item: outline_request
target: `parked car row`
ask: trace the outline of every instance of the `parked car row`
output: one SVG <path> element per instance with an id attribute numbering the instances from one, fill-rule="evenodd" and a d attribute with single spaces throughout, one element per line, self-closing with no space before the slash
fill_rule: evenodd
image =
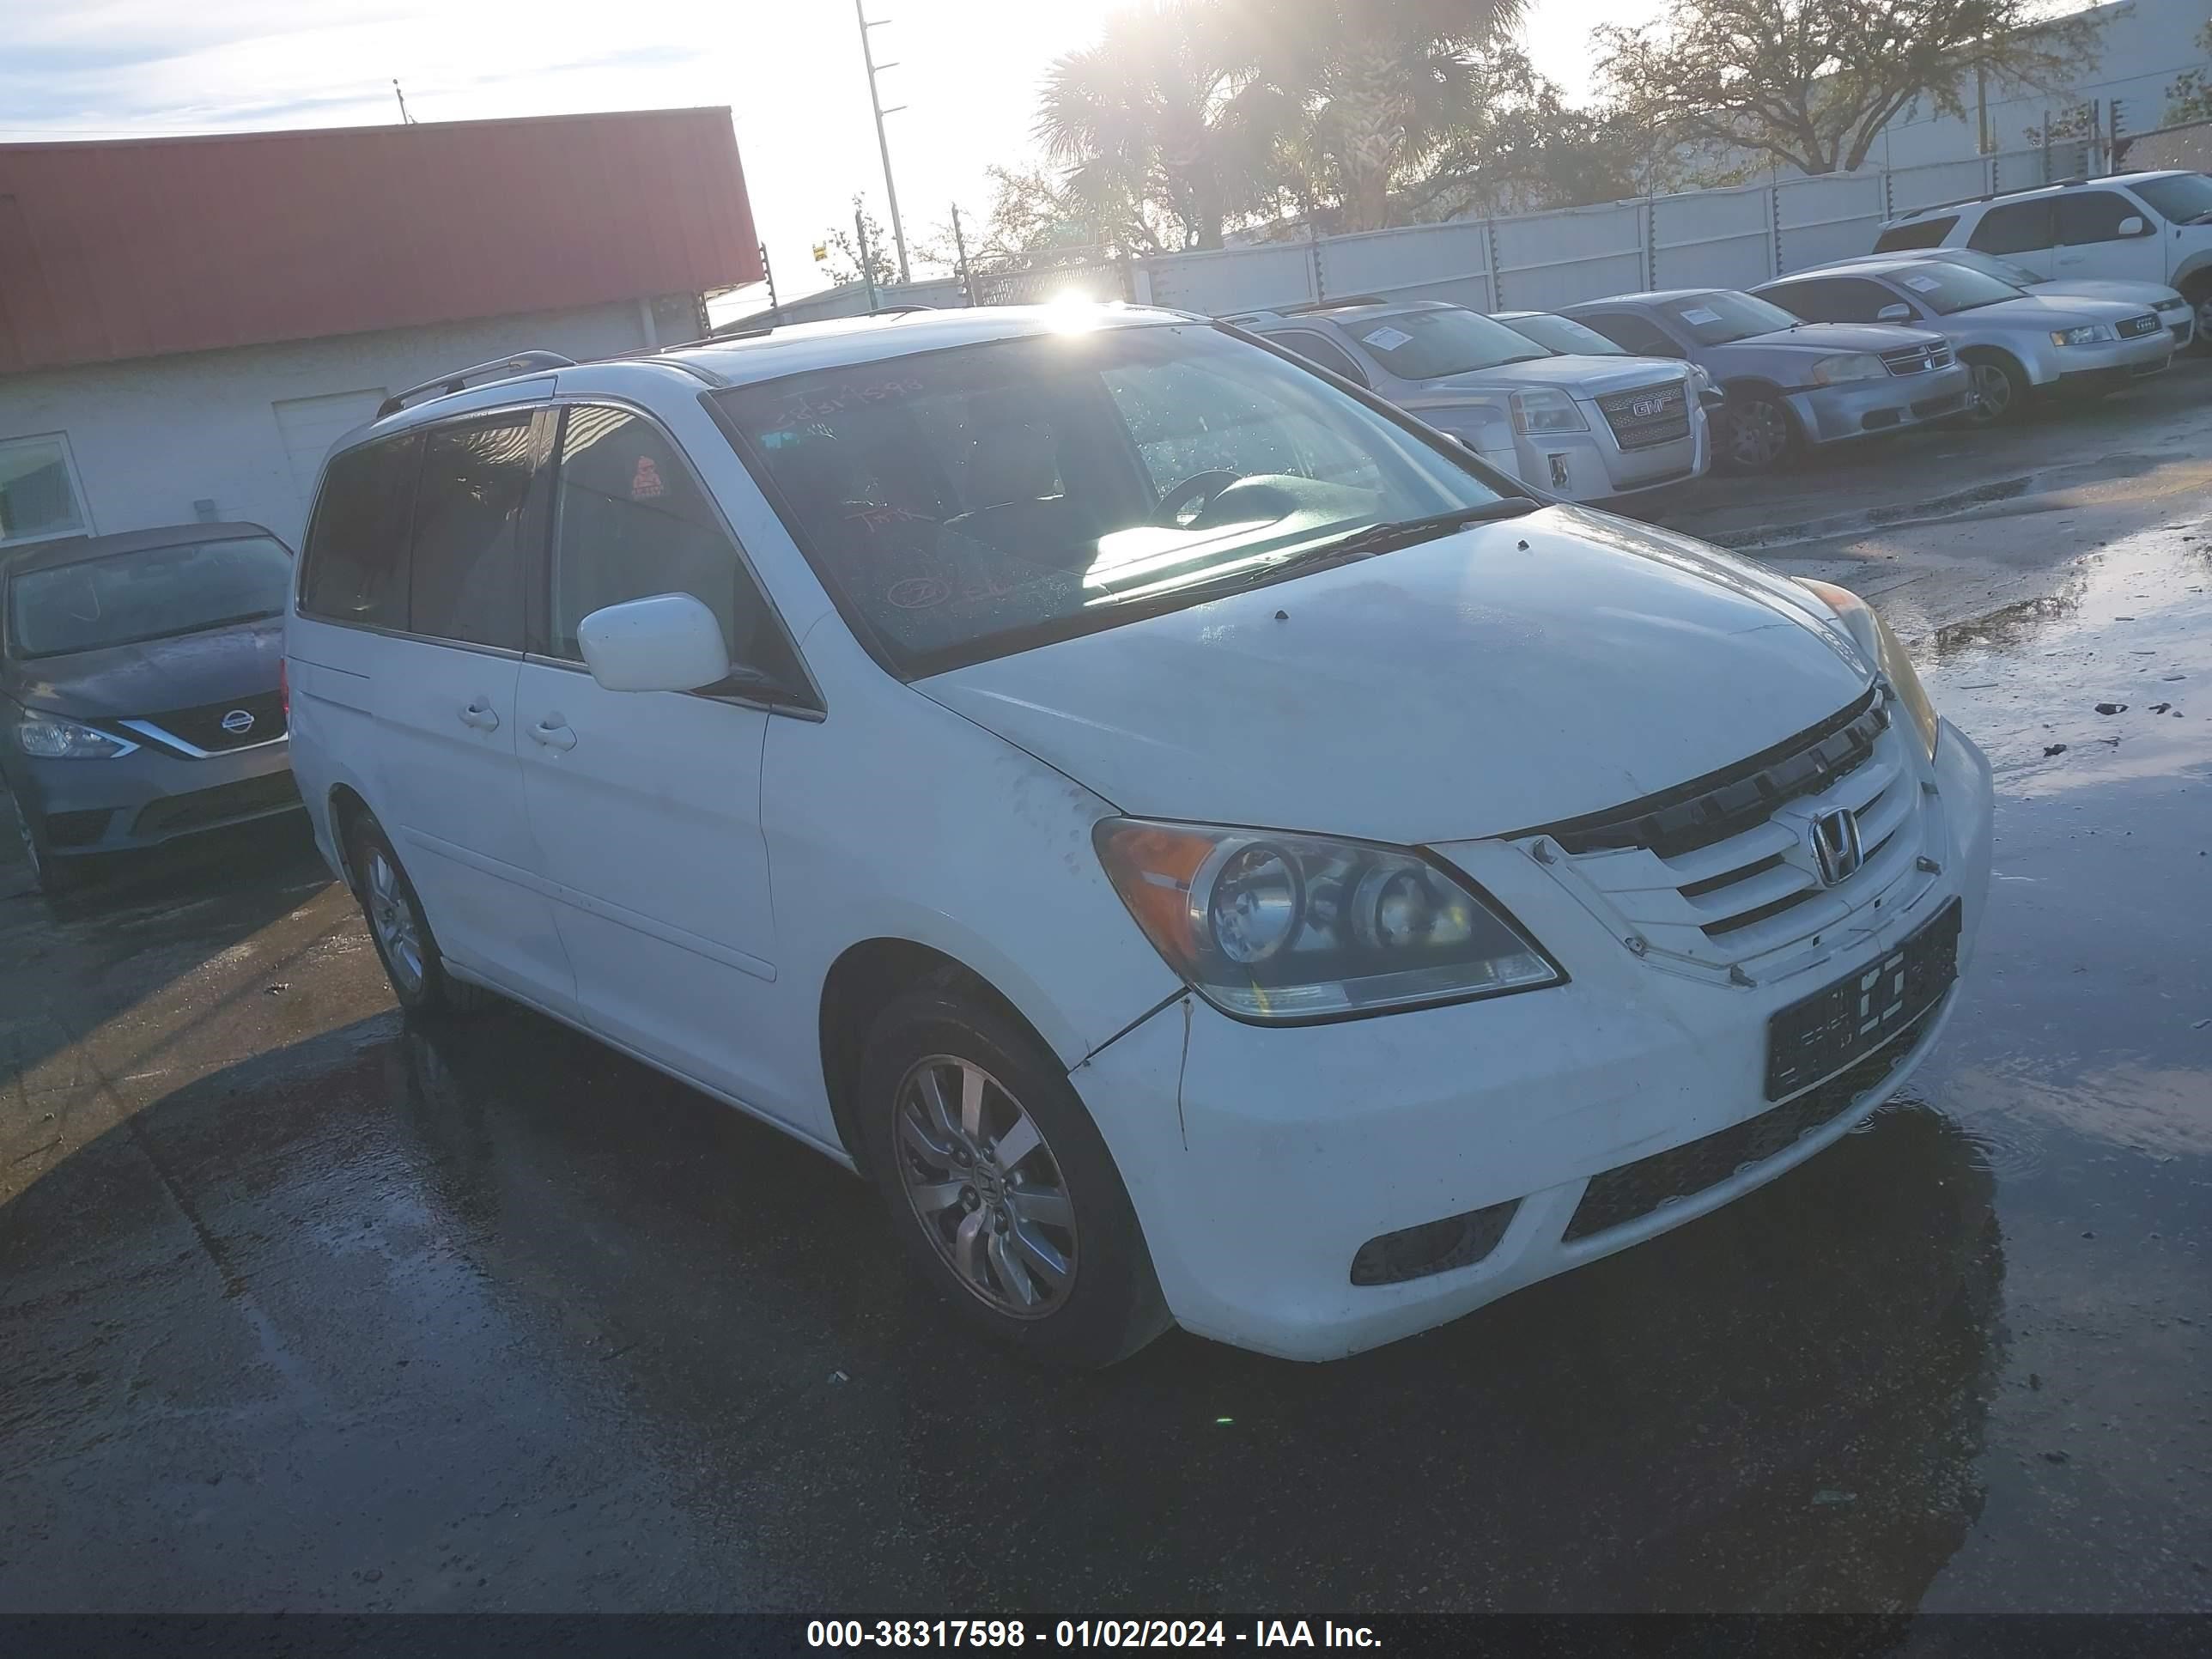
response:
<path id="1" fill-rule="evenodd" d="M 1883 228 L 1874 252 L 1793 274 L 1747 290 L 1680 289 L 1618 295 L 1547 312 L 1509 311 L 1486 318 L 1447 302 L 1357 297 L 1230 318 L 1274 344 L 1414 412 L 1532 486 L 1573 501 L 1604 501 L 1696 477 L 1715 463 L 1746 473 L 1770 470 L 1796 453 L 1944 420 L 1991 426 L 2017 419 L 2036 403 L 2080 404 L 2163 370 L 2212 325 L 2212 177 L 2171 171 L 2032 190 L 1904 215 Z"/>

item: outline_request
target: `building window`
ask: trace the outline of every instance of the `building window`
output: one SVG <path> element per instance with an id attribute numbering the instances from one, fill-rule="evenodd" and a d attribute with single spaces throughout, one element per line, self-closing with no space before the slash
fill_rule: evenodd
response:
<path id="1" fill-rule="evenodd" d="M 0 440 L 0 545 L 86 532 L 89 528 L 76 472 L 64 435 L 55 434 L 21 439 Z"/>

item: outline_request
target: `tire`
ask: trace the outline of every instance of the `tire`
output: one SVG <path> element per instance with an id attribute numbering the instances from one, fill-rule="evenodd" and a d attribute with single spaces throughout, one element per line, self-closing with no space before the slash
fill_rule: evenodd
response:
<path id="1" fill-rule="evenodd" d="M 2193 282 L 2185 295 L 2194 310 L 2195 331 L 2190 349 L 2195 355 L 2201 356 L 2212 356 L 2212 282 Z"/>
<path id="2" fill-rule="evenodd" d="M 42 819 L 24 810 L 18 799 L 9 791 L 9 810 L 37 890 L 50 896 L 67 891 L 77 884 L 80 872 L 74 860 L 55 857 L 46 838 Z"/>
<path id="3" fill-rule="evenodd" d="M 416 894 L 386 836 L 374 820 L 363 815 L 347 831 L 348 862 L 373 944 L 404 1012 L 411 1016 L 460 1016 L 478 1012 L 495 1000 L 489 993 L 449 975 Z"/>
<path id="4" fill-rule="evenodd" d="M 1986 428 L 2012 424 L 2023 417 L 2030 404 L 2033 389 L 2016 362 L 1999 352 L 1969 352 L 1962 357 L 1972 374 L 1975 400 L 1961 418 L 1966 426 Z"/>
<path id="5" fill-rule="evenodd" d="M 1765 386 L 1729 387 L 1721 415 L 1722 430 L 1717 445 L 1725 470 L 1741 476 L 1760 476 L 1778 471 L 1800 446 L 1794 417 L 1778 392 Z"/>
<path id="6" fill-rule="evenodd" d="M 863 1166 L 875 1181 L 906 1254 L 952 1316 L 1035 1358 L 1071 1369 L 1101 1369 L 1132 1354 L 1168 1328 L 1170 1322 L 1134 1211 L 1103 1140 L 1055 1059 L 1013 1018 L 951 988 L 931 988 L 902 994 L 877 1018 L 864 1048 L 854 1086 Z M 1000 1161 L 1017 1139 L 1024 1148 Z"/>

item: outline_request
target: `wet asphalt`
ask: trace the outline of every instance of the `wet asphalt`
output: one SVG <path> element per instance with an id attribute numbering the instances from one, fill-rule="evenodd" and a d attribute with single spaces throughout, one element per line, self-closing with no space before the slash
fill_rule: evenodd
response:
<path id="1" fill-rule="evenodd" d="M 520 1011 L 423 1031 L 398 1018 L 356 915 L 291 823 L 116 868 L 66 902 L 0 898 L 0 1610 L 745 1609 L 1057 1616 L 1470 1609 L 2206 1610 L 2212 1602 L 2212 537 L 2185 516 L 2106 548 L 2045 595 L 1932 635 L 1922 653 L 1937 701 L 1991 752 L 2000 790 L 1993 901 L 1958 1017 L 1905 1095 L 1826 1153 L 1730 1208 L 1425 1336 L 1327 1367 L 1297 1367 L 1174 1334 L 1107 1375 L 1065 1378 L 1002 1357 L 945 1323 L 905 1277 L 867 1189 L 811 1152 L 562 1028 Z"/>

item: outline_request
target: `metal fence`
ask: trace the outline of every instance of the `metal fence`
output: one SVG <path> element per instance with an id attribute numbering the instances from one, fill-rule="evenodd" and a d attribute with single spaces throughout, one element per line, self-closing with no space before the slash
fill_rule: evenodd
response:
<path id="1" fill-rule="evenodd" d="M 2094 140 L 2068 141 L 2040 148 L 1910 167 L 1825 176 L 1773 178 L 1765 182 L 1589 207 L 1158 257 L 1134 263 L 1127 290 L 1131 298 L 1213 315 L 1366 295 L 1389 299 L 1442 298 L 1482 311 L 1545 308 L 1645 288 L 1742 287 L 1870 249 L 1883 221 L 1915 208 L 2097 172 Z"/>
<path id="2" fill-rule="evenodd" d="M 1649 288 L 1741 288 L 1870 249 L 1884 220 L 1919 207 L 2100 172 L 2098 141 L 2085 139 L 1950 161 L 1835 175 L 1776 177 L 1761 183 L 1552 211 L 1327 237 L 1287 240 L 1213 251 L 1009 271 L 979 265 L 966 276 L 874 291 L 877 304 L 1025 304 L 1071 295 L 1130 300 L 1217 316 L 1358 295 L 1448 301 L 1478 310 L 1540 309 Z M 786 304 L 779 320 L 860 313 L 871 297 L 857 285 Z"/>

